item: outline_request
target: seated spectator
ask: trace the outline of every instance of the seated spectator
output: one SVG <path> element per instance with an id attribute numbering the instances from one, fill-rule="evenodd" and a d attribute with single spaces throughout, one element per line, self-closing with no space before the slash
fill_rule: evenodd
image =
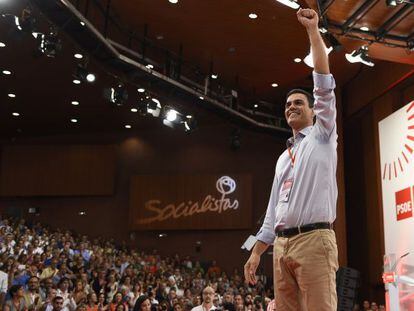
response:
<path id="1" fill-rule="evenodd" d="M 100 293 L 98 296 L 98 310 L 100 311 L 104 311 L 108 310 L 109 307 L 107 303 L 106 302 L 106 297 L 104 293 Z"/>
<path id="2" fill-rule="evenodd" d="M 53 300 L 56 296 L 57 294 L 57 290 L 54 288 L 52 287 L 48 289 L 46 293 L 46 297 L 45 301 L 40 309 L 42 311 L 52 311 L 53 307 Z"/>
<path id="3" fill-rule="evenodd" d="M 24 290 L 22 285 L 14 285 L 10 287 L 9 292 L 10 299 L 5 302 L 3 309 L 3 311 L 27 311 L 29 307 L 25 304 L 24 295 Z"/>
<path id="4" fill-rule="evenodd" d="M 52 303 L 52 307 L 53 305 L 52 311 L 62 311 L 63 309 L 64 301 L 63 297 L 57 296 L 53 298 Z"/>
<path id="5" fill-rule="evenodd" d="M 37 276 L 31 276 L 28 281 L 28 289 L 24 294 L 24 298 L 26 306 L 31 310 L 38 310 L 43 305 L 43 301 L 44 297 L 42 297 L 39 288 L 40 284 L 39 279 Z"/>
<path id="6" fill-rule="evenodd" d="M 220 276 L 221 274 L 221 270 L 219 266 L 217 264 L 216 260 L 213 260 L 210 267 L 209 267 L 207 271 L 207 275 L 211 278 Z"/>
<path id="7" fill-rule="evenodd" d="M 151 303 L 149 297 L 145 295 L 142 295 L 142 296 L 138 298 L 135 305 L 133 309 L 133 311 L 151 311 Z"/>

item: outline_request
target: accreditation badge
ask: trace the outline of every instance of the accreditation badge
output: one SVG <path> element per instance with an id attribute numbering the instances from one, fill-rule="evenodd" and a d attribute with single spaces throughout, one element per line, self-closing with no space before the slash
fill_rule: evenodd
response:
<path id="1" fill-rule="evenodd" d="M 293 187 L 293 178 L 289 178 L 283 182 L 282 188 L 279 194 L 279 202 L 288 202 L 289 200 L 290 195 L 292 187 Z"/>

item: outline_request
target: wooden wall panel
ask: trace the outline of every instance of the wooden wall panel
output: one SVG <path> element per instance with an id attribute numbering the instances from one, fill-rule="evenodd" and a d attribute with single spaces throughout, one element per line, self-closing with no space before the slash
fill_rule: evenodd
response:
<path id="1" fill-rule="evenodd" d="M 221 175 L 201 174 L 203 175 L 149 175 L 135 176 L 131 177 L 130 196 L 130 211 L 131 229 L 140 230 L 180 230 L 231 229 L 247 229 L 251 227 L 252 210 L 251 199 L 252 180 L 250 175 L 225 174 Z"/>
<path id="2" fill-rule="evenodd" d="M 64 196 L 87 195 L 112 195 L 114 191 L 114 183 L 116 159 L 114 146 L 109 145 L 21 145 L 17 146 L 4 146 L 2 150 L 0 182 L 0 195 L 5 196 Z"/>

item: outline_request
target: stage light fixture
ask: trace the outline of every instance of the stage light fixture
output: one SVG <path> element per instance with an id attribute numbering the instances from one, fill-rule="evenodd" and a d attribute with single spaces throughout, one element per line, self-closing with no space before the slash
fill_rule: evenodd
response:
<path id="1" fill-rule="evenodd" d="M 312 51 L 310 51 L 310 52 L 304 59 L 304 63 L 308 66 L 312 68 L 314 68 L 313 59 Z M 328 47 L 330 48 L 325 47 L 325 49 L 328 56 L 333 50 L 333 47 Z"/>
<path id="2" fill-rule="evenodd" d="M 359 62 L 371 67 L 372 67 L 375 65 L 372 61 L 368 56 L 368 47 L 364 46 L 356 50 L 355 50 L 351 53 L 345 55 L 347 60 L 351 63 L 355 63 Z"/>
<path id="3" fill-rule="evenodd" d="M 104 98 L 110 102 L 111 103 L 116 105 L 117 106 L 122 106 L 128 99 L 128 93 L 125 87 L 121 82 L 117 86 L 104 89 Z"/>
<path id="4" fill-rule="evenodd" d="M 172 109 L 170 110 L 168 110 L 166 114 L 166 120 L 169 120 L 167 121 L 173 122 L 177 120 L 177 115 L 178 115 L 176 110 Z"/>
<path id="5" fill-rule="evenodd" d="M 56 31 L 52 29 L 49 34 L 32 33 L 35 38 L 40 38 L 40 42 L 39 49 L 42 53 L 48 57 L 54 58 L 60 52 L 62 48 L 62 44 L 60 39 L 58 37 Z"/>
<path id="6" fill-rule="evenodd" d="M 340 51 L 342 49 L 342 45 L 341 44 L 331 33 L 328 32 L 323 35 L 323 36 L 326 40 L 328 44 L 327 45 L 331 47 L 332 47 L 335 52 Z"/>
<path id="7" fill-rule="evenodd" d="M 389 6 L 397 6 L 397 1 L 395 0 L 386 0 L 386 5 Z"/>
<path id="8" fill-rule="evenodd" d="M 299 9 L 300 7 L 300 6 L 297 2 L 296 0 L 275 0 L 278 2 L 293 9 Z"/>
<path id="9" fill-rule="evenodd" d="M 197 123 L 195 119 L 195 118 L 190 115 L 187 115 L 186 118 L 183 123 L 184 124 L 184 128 L 185 132 L 190 133 L 197 129 Z"/>
<path id="10" fill-rule="evenodd" d="M 12 14 L 2 14 L 2 17 L 6 19 L 7 22 L 13 25 L 17 28 L 17 30 L 28 33 L 31 33 L 35 31 L 36 20 L 32 15 L 30 9 L 25 8 L 22 12 L 21 17 L 16 16 Z"/>

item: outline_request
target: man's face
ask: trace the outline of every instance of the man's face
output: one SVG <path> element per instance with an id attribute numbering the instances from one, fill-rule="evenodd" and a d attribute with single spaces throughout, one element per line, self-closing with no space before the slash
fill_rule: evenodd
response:
<path id="1" fill-rule="evenodd" d="M 57 290 L 55 289 L 51 289 L 49 293 L 49 299 L 52 300 L 53 300 L 54 296 L 55 298 L 57 294 Z"/>
<path id="2" fill-rule="evenodd" d="M 69 282 L 66 280 L 64 280 L 60 285 L 61 290 L 65 291 L 67 290 L 69 286 Z"/>
<path id="3" fill-rule="evenodd" d="M 54 311 L 58 311 L 62 310 L 63 306 L 63 299 L 55 299 L 53 303 L 53 309 Z"/>
<path id="4" fill-rule="evenodd" d="M 214 297 L 214 290 L 212 288 L 208 287 L 204 289 L 202 294 L 203 298 L 203 301 L 206 303 L 211 303 Z"/>
<path id="5" fill-rule="evenodd" d="M 228 294 L 225 294 L 224 297 L 224 302 L 227 303 L 233 303 L 233 299 L 232 295 Z"/>
<path id="6" fill-rule="evenodd" d="M 313 109 L 309 107 L 309 103 L 307 98 L 304 94 L 298 93 L 294 93 L 289 96 L 285 105 L 285 117 L 289 126 L 293 129 L 298 130 L 302 129 L 305 127 L 313 124 L 314 113 Z"/>
<path id="7" fill-rule="evenodd" d="M 31 278 L 28 283 L 28 287 L 30 291 L 36 291 L 39 287 L 39 280 L 36 278 Z"/>
<path id="8" fill-rule="evenodd" d="M 363 307 L 366 311 L 367 310 L 370 308 L 370 303 L 368 301 L 364 301 L 363 303 Z"/>
<path id="9" fill-rule="evenodd" d="M 236 307 L 238 305 L 243 305 L 243 299 L 241 295 L 236 295 L 235 298 L 235 303 Z"/>

